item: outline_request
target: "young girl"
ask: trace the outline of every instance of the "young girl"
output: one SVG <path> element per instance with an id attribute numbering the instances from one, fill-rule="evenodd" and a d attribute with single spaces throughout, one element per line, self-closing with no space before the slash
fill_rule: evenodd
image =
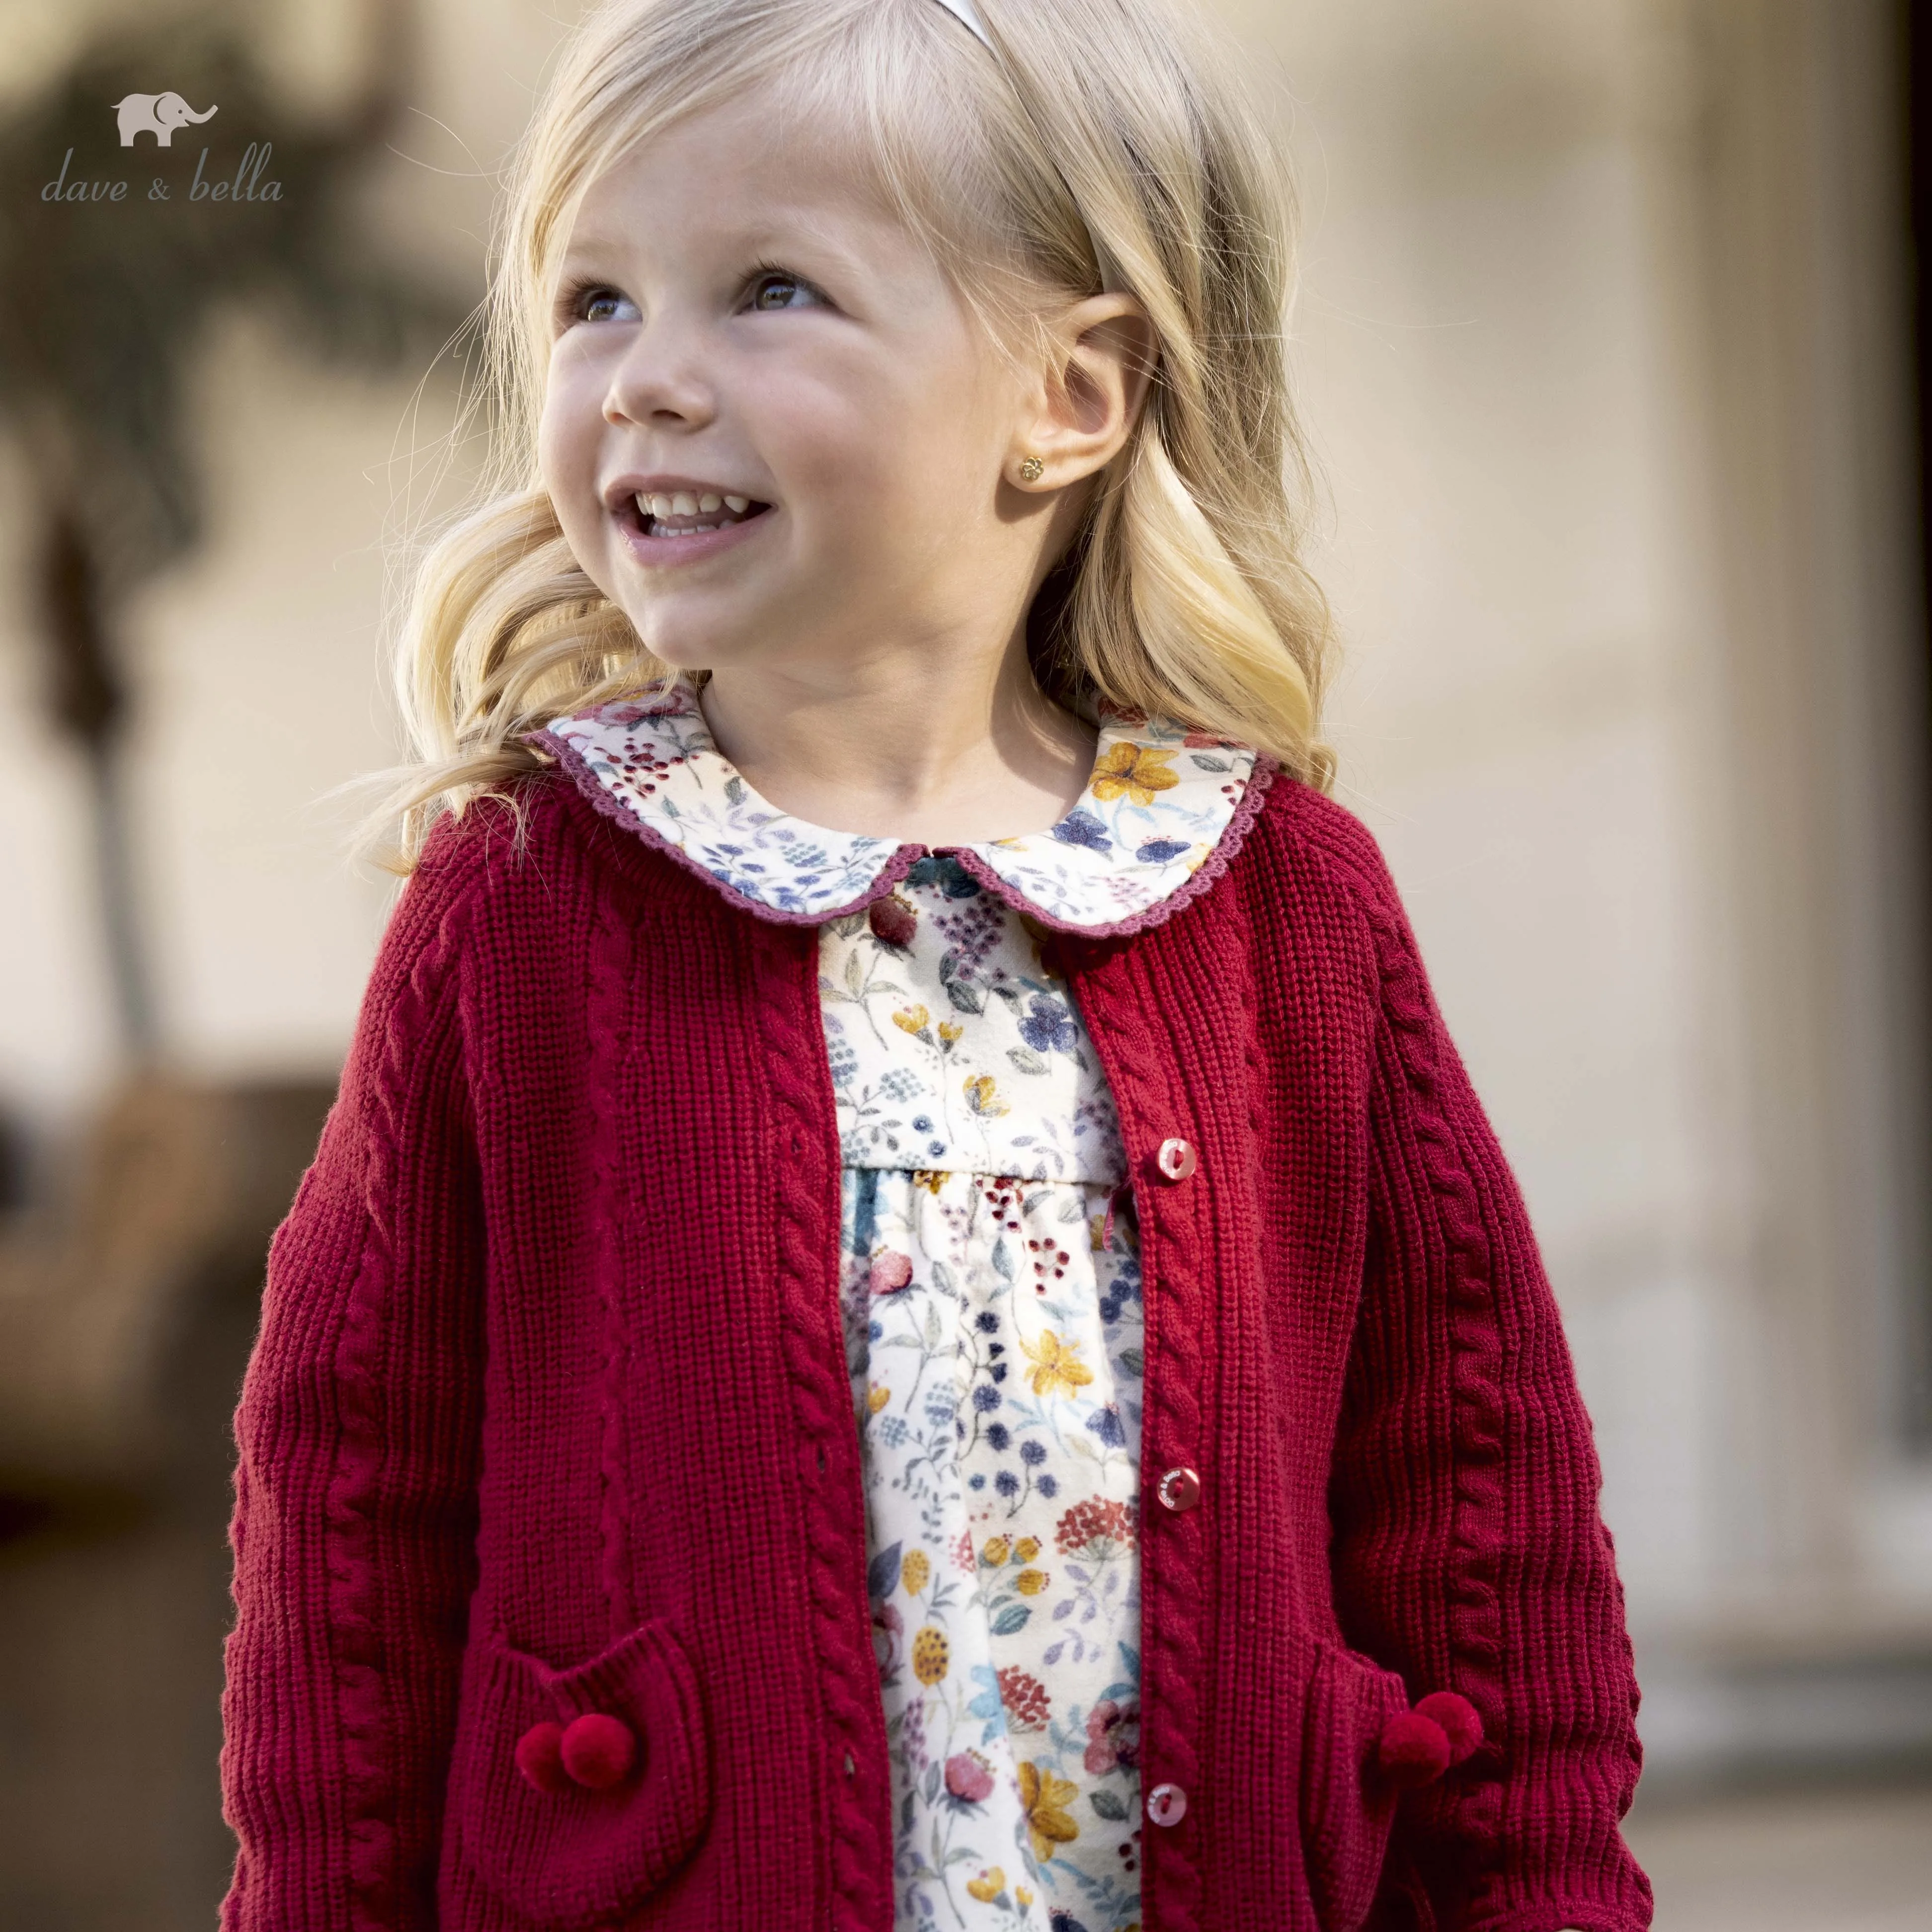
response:
<path id="1" fill-rule="evenodd" d="M 1370 837 L 1324 794 L 1322 604 L 1299 568 L 1284 475 L 1297 454 L 1280 354 L 1288 243 L 1277 164 L 1219 56 L 1150 0 L 614 0 L 573 41 L 527 137 L 495 298 L 508 469 L 428 560 L 416 600 L 408 692 L 430 758 L 410 796 L 412 877 L 384 940 L 335 1112 L 272 1254 L 263 1325 L 241 1400 L 224 1791 L 242 1849 L 224 1923 L 255 1930 L 1006 1928 L 1042 1932 L 1637 1931 L 1648 1894 L 1618 1831 L 1636 1780 L 1635 1691 L 1589 1432 L 1520 1198 L 1437 1015 L 1396 897 Z"/>

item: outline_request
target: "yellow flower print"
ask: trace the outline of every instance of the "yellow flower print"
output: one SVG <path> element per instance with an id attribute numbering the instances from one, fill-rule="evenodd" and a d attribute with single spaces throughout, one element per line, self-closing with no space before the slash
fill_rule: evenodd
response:
<path id="1" fill-rule="evenodd" d="M 1006 1562 L 1010 1548 L 1009 1539 L 1002 1535 L 992 1538 L 982 1546 L 981 1556 L 982 1562 L 993 1567 L 998 1567 Z"/>
<path id="2" fill-rule="evenodd" d="M 1012 1553 L 1022 1564 L 1030 1564 L 1038 1554 L 1041 1546 L 1038 1540 L 1030 1537 L 1021 1538 L 1014 1546 Z"/>
<path id="3" fill-rule="evenodd" d="M 1090 788 L 1096 799 L 1109 802 L 1126 795 L 1139 806 L 1150 806 L 1156 793 L 1174 788 L 1180 778 L 1171 766 L 1172 750 L 1141 746 L 1129 742 L 1116 742 L 1095 766 Z"/>
<path id="4" fill-rule="evenodd" d="M 1029 1760 L 1018 1766 L 1018 1788 L 1027 1820 L 1029 1836 L 1036 1858 L 1043 1864 L 1052 1858 L 1056 1845 L 1070 1843 L 1078 1836 L 1078 1827 L 1064 1808 L 1075 1798 L 1078 1788 L 1072 1782 L 1060 1778 Z"/>
<path id="5" fill-rule="evenodd" d="M 1038 1594 L 1046 1588 L 1049 1580 L 1048 1573 L 1036 1569 L 1028 1568 L 1020 1572 L 1014 1580 L 1016 1588 L 1023 1594 L 1030 1596 Z"/>
<path id="6" fill-rule="evenodd" d="M 1015 1895 L 1018 1903 L 1023 1908 L 1030 1906 L 1033 1901 L 1034 1894 L 1030 1889 L 1023 1886 L 1016 1886 Z M 1140 1932 L 1137 1924 L 1130 1929 L 1130 1932 Z"/>
<path id="7" fill-rule="evenodd" d="M 994 1080 L 990 1076 L 982 1074 L 969 1077 L 963 1084 L 963 1090 L 973 1113 L 988 1118 L 996 1118 L 1010 1112 L 1008 1104 L 998 1096 Z"/>
<path id="8" fill-rule="evenodd" d="M 964 1028 L 959 1022 L 941 1022 L 938 1030 L 940 1040 L 949 1047 L 956 1042 L 963 1034 Z"/>
<path id="9" fill-rule="evenodd" d="M 991 1903 L 1004 1888 L 1006 1881 L 1003 1868 L 995 1867 L 982 1871 L 977 1878 L 968 1880 L 966 1887 L 970 1896 L 980 1901 Z"/>
<path id="10" fill-rule="evenodd" d="M 890 1390 L 884 1385 L 873 1385 L 867 1394 L 867 1406 L 869 1413 L 876 1414 L 884 1407 L 890 1398 Z"/>
<path id="11" fill-rule="evenodd" d="M 1044 1331 L 1037 1345 L 1022 1336 L 1021 1344 L 1029 1360 L 1035 1364 L 1030 1375 L 1034 1394 L 1046 1397 L 1064 1390 L 1069 1394 L 1094 1380 L 1092 1370 L 1078 1358 L 1078 1341 L 1065 1342 L 1052 1330 Z"/>
<path id="12" fill-rule="evenodd" d="M 914 1637 L 910 1655 L 914 1673 L 920 1684 L 929 1686 L 939 1682 L 946 1675 L 950 1655 L 950 1646 L 944 1630 L 930 1624 L 920 1628 Z"/>
<path id="13" fill-rule="evenodd" d="M 894 1024 L 908 1034 L 916 1036 L 925 1030 L 929 1024 L 930 1016 L 927 1008 L 922 1004 L 915 1004 L 910 1007 L 895 1012 L 892 1016 Z"/>
<path id="14" fill-rule="evenodd" d="M 916 1595 L 923 1590 L 928 1579 L 930 1570 L 929 1559 L 922 1550 L 915 1550 L 907 1553 L 902 1559 L 901 1570 L 902 1580 L 908 1594 Z"/>
<path id="15" fill-rule="evenodd" d="M 913 1184 L 922 1188 L 936 1197 L 941 1192 L 944 1182 L 946 1170 L 914 1170 L 912 1176 Z"/>

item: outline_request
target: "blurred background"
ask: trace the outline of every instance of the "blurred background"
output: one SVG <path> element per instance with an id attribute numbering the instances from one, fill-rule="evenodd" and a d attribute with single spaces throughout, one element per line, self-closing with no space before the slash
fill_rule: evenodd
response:
<path id="1" fill-rule="evenodd" d="M 1343 796 L 1384 842 L 1454 1029 L 1528 1196 L 1595 1420 L 1638 1652 L 1648 1770 L 1630 1827 L 1667 1932 L 1898 1932 L 1932 1926 L 1932 1274 L 1928 1228 L 1932 691 L 1926 612 L 1932 113 L 1923 8 L 1901 0 L 1216 0 L 1298 157 L 1306 230 L 1294 346 L 1327 485 L 1320 566 L 1348 650 L 1334 710 Z M 254 1325 L 263 1245 L 314 1146 L 388 898 L 341 856 L 350 812 L 324 795 L 397 755 L 381 644 L 389 540 L 471 473 L 474 446 L 452 438 L 460 361 L 441 349 L 479 293 L 495 176 L 577 0 L 8 0 L 0 11 L 0 1925 L 52 1932 L 164 1932 L 212 1924 L 231 1852 L 216 1797 L 230 1408 Z M 165 88 L 148 112 L 171 138 L 121 147 L 116 104 Z"/>

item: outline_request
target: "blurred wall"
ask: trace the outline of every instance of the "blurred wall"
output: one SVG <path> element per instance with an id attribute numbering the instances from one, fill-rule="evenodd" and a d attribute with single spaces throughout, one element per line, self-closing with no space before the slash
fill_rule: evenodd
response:
<path id="1" fill-rule="evenodd" d="M 1294 346 L 1330 496 L 1322 570 L 1349 652 L 1334 710 L 1346 799 L 1383 838 L 1413 913 L 1443 1005 L 1528 1195 L 1594 1414 L 1648 1696 L 1643 1726 L 1661 1773 L 1816 1739 L 1850 1752 L 1932 1741 L 1932 1483 L 1906 1447 L 1901 1350 L 1923 1271 L 1918 880 L 1923 644 L 1899 432 L 1906 414 L 1888 8 L 1856 0 L 1223 0 L 1298 157 L 1306 233 Z M 449 416 L 448 387 L 323 381 L 255 323 L 237 321 L 208 345 L 201 395 L 216 506 L 212 543 L 138 612 L 142 853 L 171 1049 L 182 1066 L 215 1073 L 331 1069 L 345 1043 L 385 904 L 385 886 L 345 868 L 324 792 L 394 755 L 379 643 L 385 535 Z M 0 574 L 0 892 L 16 915 L 0 963 L 0 1089 L 56 1142 L 109 1078 L 104 1002 L 77 847 L 76 779 L 38 719 L 12 570 Z M 559 20 L 533 0 L 436 0 L 418 127 L 384 178 L 370 217 L 476 277 L 493 170 L 520 128 Z M 358 11 L 314 2 L 250 18 L 295 95 L 338 86 L 353 62 Z M 0 84 L 26 86 L 89 10 L 20 0 L 0 21 Z M 18 532 L 19 471 L 0 482 L 0 544 Z"/>

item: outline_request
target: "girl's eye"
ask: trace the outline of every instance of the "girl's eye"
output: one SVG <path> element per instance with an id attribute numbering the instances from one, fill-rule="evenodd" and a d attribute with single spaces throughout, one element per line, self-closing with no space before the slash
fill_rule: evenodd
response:
<path id="1" fill-rule="evenodd" d="M 812 286 L 787 272 L 772 268 L 756 272 L 751 284 L 751 305 L 754 310 L 780 310 L 810 304 L 820 299 Z"/>
<path id="2" fill-rule="evenodd" d="M 598 322 L 639 319 L 636 305 L 616 290 L 607 286 L 586 284 L 567 292 L 560 308 L 566 323 L 577 322 Z"/>

